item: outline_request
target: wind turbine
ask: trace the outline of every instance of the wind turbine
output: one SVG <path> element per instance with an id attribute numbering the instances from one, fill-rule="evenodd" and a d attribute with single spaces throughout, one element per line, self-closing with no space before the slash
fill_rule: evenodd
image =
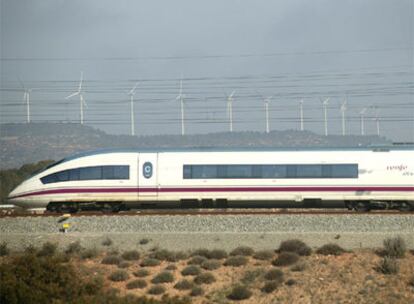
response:
<path id="1" fill-rule="evenodd" d="M 342 135 L 345 136 L 346 134 L 345 116 L 347 108 L 347 98 L 345 98 L 341 104 L 340 108 L 342 119 Z"/>
<path id="2" fill-rule="evenodd" d="M 367 110 L 367 108 L 363 108 L 360 112 L 359 115 L 360 113 L 360 122 L 361 132 L 361 136 L 364 136 L 365 135 L 364 120 L 364 116 Z"/>
<path id="3" fill-rule="evenodd" d="M 180 81 L 180 85 L 179 94 L 176 98 L 176 100 L 180 100 L 181 110 L 181 135 L 184 136 L 185 134 L 185 123 L 184 121 L 185 117 L 184 100 L 185 96 L 182 92 L 182 78 Z"/>
<path id="4" fill-rule="evenodd" d="M 331 98 L 327 97 L 329 98 L 324 99 L 322 102 L 324 114 L 324 122 L 325 136 L 328 136 L 328 122 L 327 111 L 327 107 L 329 103 L 329 99 Z"/>
<path id="5" fill-rule="evenodd" d="M 23 99 L 26 105 L 26 122 L 29 123 L 31 122 L 30 102 L 30 94 L 32 90 L 31 88 L 27 88 L 25 87 L 23 82 L 19 79 L 21 85 L 24 91 Z"/>
<path id="6" fill-rule="evenodd" d="M 266 125 L 266 133 L 269 133 L 270 131 L 269 113 L 269 104 L 273 96 L 268 96 L 266 97 L 262 95 L 258 92 L 257 92 L 262 98 L 264 102 L 265 113 Z"/>
<path id="7" fill-rule="evenodd" d="M 375 117 L 374 119 L 376 123 L 376 126 L 377 136 L 380 136 L 380 125 L 379 110 L 378 106 L 375 105 L 371 107 L 374 109 L 375 113 Z"/>
<path id="8" fill-rule="evenodd" d="M 300 112 L 300 130 L 303 131 L 304 131 L 304 119 L 303 106 L 304 100 L 302 100 L 304 99 L 300 100 L 299 104 Z"/>
<path id="9" fill-rule="evenodd" d="M 74 96 L 79 95 L 80 103 L 80 124 L 83 124 L 84 121 L 83 116 L 83 106 L 87 107 L 86 101 L 84 99 L 82 93 L 83 74 L 82 70 L 81 72 L 80 81 L 78 89 L 78 91 L 66 97 L 65 98 L 65 99 L 69 99 Z"/>
<path id="10" fill-rule="evenodd" d="M 227 96 L 227 114 L 229 118 L 229 124 L 230 132 L 233 132 L 233 114 L 232 109 L 233 97 L 236 91 L 234 90 L 231 94 Z"/>
<path id="11" fill-rule="evenodd" d="M 134 136 L 135 134 L 135 129 L 134 112 L 134 99 L 135 91 L 137 87 L 139 84 L 139 82 L 137 82 L 133 88 L 128 92 L 128 94 L 130 97 L 130 101 L 131 101 L 130 105 L 131 125 L 131 135 Z"/>

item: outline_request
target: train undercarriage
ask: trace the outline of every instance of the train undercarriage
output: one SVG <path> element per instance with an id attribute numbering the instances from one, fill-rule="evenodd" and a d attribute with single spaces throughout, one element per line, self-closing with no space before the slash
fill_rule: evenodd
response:
<path id="1" fill-rule="evenodd" d="M 65 213 L 75 213 L 79 211 L 98 211 L 112 213 L 134 209 L 162 209 L 168 208 L 191 209 L 207 209 L 246 208 L 345 208 L 359 212 L 368 212 L 372 210 L 398 210 L 404 212 L 414 211 L 414 201 L 369 201 L 365 200 L 355 201 L 339 201 L 328 203 L 319 199 L 305 200 L 301 202 L 293 202 L 245 201 L 229 201 L 226 199 L 205 199 L 201 200 L 193 199 L 186 199 L 178 202 L 160 202 L 156 201 L 138 202 L 80 202 L 55 202 L 49 203 L 46 209 L 48 212 Z"/>

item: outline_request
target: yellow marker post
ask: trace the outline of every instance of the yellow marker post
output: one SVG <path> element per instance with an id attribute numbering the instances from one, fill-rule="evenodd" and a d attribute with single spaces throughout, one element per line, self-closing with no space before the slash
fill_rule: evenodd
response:
<path id="1" fill-rule="evenodd" d="M 70 223 L 63 223 L 62 228 L 62 229 L 65 234 L 70 227 Z"/>

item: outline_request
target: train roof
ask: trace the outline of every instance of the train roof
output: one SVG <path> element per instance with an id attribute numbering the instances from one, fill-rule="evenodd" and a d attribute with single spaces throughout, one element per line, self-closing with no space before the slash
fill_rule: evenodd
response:
<path id="1" fill-rule="evenodd" d="M 64 158 L 36 172 L 31 176 L 38 174 L 48 169 L 60 164 L 83 157 L 97 155 L 112 153 L 141 153 L 186 152 L 247 152 L 251 151 L 256 152 L 288 151 L 345 151 L 384 151 L 384 152 L 392 150 L 414 150 L 414 144 L 393 144 L 395 145 L 371 146 L 345 147 L 209 147 L 167 148 L 118 148 L 102 149 L 80 152 Z"/>
<path id="2" fill-rule="evenodd" d="M 65 158 L 58 162 L 60 163 L 75 159 L 82 157 L 110 153 L 135 153 L 180 152 L 251 152 L 249 151 L 255 152 L 290 151 L 379 151 L 402 150 L 414 150 L 414 145 L 386 145 L 382 146 L 372 146 L 350 147 L 199 147 L 177 148 L 121 148 L 101 149 L 81 152 Z"/>

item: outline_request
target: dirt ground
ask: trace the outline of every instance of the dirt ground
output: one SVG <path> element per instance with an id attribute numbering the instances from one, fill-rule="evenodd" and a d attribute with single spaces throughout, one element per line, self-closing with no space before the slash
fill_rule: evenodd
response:
<path id="1" fill-rule="evenodd" d="M 332 303 L 368 303 L 373 304 L 414 303 L 414 253 L 407 252 L 404 258 L 398 259 L 399 273 L 385 275 L 376 269 L 383 258 L 371 250 L 361 250 L 352 252 L 346 252 L 339 256 L 311 254 L 300 258 L 299 262 L 290 266 L 276 267 L 271 264 L 272 259 L 264 261 L 248 257 L 249 261 L 247 265 L 236 267 L 222 266 L 218 269 L 210 271 L 216 279 L 215 283 L 199 285 L 205 290 L 202 296 L 192 297 L 192 303 L 230 303 L 236 301 L 230 300 L 226 297 L 235 285 L 244 283 L 252 293 L 252 297 L 238 302 L 243 303 L 295 303 L 299 304 Z M 151 274 L 143 278 L 149 285 L 142 289 L 127 289 L 126 284 L 138 278 L 132 274 L 140 268 L 139 264 L 142 258 L 138 261 L 133 261 L 129 267 L 124 269 L 130 275 L 128 280 L 121 282 L 112 282 L 108 277 L 114 271 L 120 269 L 115 265 L 101 265 L 102 256 L 99 257 L 91 260 L 77 260 L 78 268 L 81 273 L 105 277 L 105 288 L 115 288 L 119 290 L 120 295 L 134 294 L 138 296 L 144 295 L 160 299 L 162 296 L 152 296 L 147 293 L 152 284 L 151 279 L 170 265 L 174 264 L 177 269 L 171 271 L 174 276 L 174 283 L 163 283 L 166 289 L 166 294 L 173 296 L 189 296 L 190 290 L 178 290 L 173 287 L 180 280 L 185 278 L 192 282 L 193 276 L 182 277 L 181 270 L 187 266 L 188 259 L 175 262 L 168 262 L 164 261 L 157 267 L 145 267 Z M 266 293 L 261 290 L 266 281 L 264 275 L 268 270 L 276 268 L 282 270 L 284 274 L 284 280 L 272 293 Z M 256 273 L 258 276 L 250 276 L 250 280 L 243 279 L 247 272 Z M 305 266 L 295 270 L 294 268 L 297 264 Z M 274 258 L 278 256 L 275 252 Z"/>

